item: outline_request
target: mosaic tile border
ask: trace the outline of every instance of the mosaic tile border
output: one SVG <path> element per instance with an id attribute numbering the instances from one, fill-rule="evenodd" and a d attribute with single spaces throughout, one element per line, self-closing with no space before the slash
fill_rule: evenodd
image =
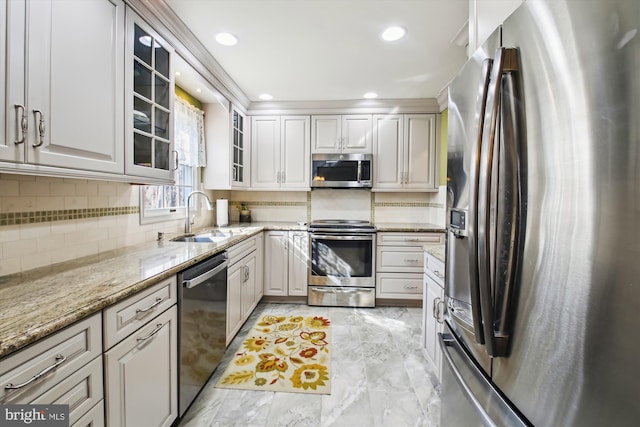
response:
<path id="1" fill-rule="evenodd" d="M 139 206 L 128 206 L 124 207 L 96 208 L 40 211 L 28 212 L 0 213 L 0 226 L 18 225 L 60 221 L 67 220 L 93 218 L 124 215 L 139 214 L 140 210 Z"/>
<path id="2" fill-rule="evenodd" d="M 372 201 L 372 207 L 428 207 L 443 208 L 444 204 L 437 203 L 419 202 L 376 202 Z"/>
<path id="3" fill-rule="evenodd" d="M 262 201 L 231 201 L 230 204 L 232 206 L 239 206 L 240 204 L 244 204 L 250 207 L 253 206 L 279 206 L 296 207 L 294 206 L 303 207 L 310 205 L 310 195 L 307 202 L 294 202 Z"/>

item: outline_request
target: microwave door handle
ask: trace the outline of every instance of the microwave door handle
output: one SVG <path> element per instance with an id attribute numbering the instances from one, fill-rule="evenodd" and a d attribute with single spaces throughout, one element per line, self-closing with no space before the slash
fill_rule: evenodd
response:
<path id="1" fill-rule="evenodd" d="M 472 310 L 472 315 L 474 334 L 476 342 L 483 345 L 485 341 L 482 319 L 478 275 L 478 242 L 477 238 L 478 204 L 479 161 L 472 161 L 470 174 L 472 178 L 470 181 L 470 193 L 468 226 L 469 252 L 469 269 L 470 291 Z M 482 147 L 485 113 L 490 76 L 493 60 L 487 57 L 482 64 L 480 85 L 477 98 L 475 115 L 478 119 L 477 133 L 475 143 L 472 149 L 472 159 L 479 159 Z"/>
<path id="2" fill-rule="evenodd" d="M 357 164 L 357 182 L 359 183 L 361 182 L 362 172 L 362 165 L 361 161 L 358 161 Z"/>

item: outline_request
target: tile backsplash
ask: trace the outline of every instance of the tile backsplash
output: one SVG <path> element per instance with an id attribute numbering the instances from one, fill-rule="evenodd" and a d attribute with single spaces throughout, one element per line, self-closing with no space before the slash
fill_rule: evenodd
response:
<path id="1" fill-rule="evenodd" d="M 43 177 L 26 175 L 0 174 L 0 276 L 23 271 L 127 246 L 155 240 L 159 231 L 169 234 L 181 234 L 185 223 L 182 219 L 140 225 L 140 207 L 139 186 L 125 183 Z M 238 222 L 240 203 L 246 203 L 251 208 L 253 221 L 309 222 L 316 219 L 359 219 L 388 223 L 416 222 L 444 225 L 445 186 L 437 193 L 374 193 L 367 190 L 333 190 L 327 189 L 304 192 L 209 191 L 210 199 L 228 198 L 230 222 Z M 216 218 L 215 211 L 200 210 L 194 229 L 215 225 Z"/>

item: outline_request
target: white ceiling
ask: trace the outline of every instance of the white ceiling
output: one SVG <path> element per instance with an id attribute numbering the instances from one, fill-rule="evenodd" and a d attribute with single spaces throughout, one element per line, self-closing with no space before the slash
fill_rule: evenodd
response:
<path id="1" fill-rule="evenodd" d="M 164 0 L 208 50 L 251 101 L 260 101 L 259 95 L 266 92 L 274 96 L 273 101 L 358 100 L 365 92 L 373 91 L 379 94 L 379 99 L 436 98 L 455 75 L 466 59 L 465 49 L 450 42 L 468 19 L 469 0 Z M 392 24 L 407 28 L 407 35 L 397 42 L 385 42 L 379 37 L 383 30 Z M 213 37 L 220 32 L 230 32 L 238 38 L 238 44 L 230 48 L 217 44 Z"/>

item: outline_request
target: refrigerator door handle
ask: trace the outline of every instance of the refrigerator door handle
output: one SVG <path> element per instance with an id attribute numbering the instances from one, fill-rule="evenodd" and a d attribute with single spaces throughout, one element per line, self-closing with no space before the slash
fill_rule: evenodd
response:
<path id="1" fill-rule="evenodd" d="M 468 220 L 469 256 L 469 272 L 470 290 L 474 335 L 477 343 L 484 344 L 485 340 L 483 331 L 478 276 L 478 242 L 476 234 L 477 232 L 478 210 L 478 187 L 479 173 L 478 162 L 471 162 L 470 181 L 469 220 Z M 475 145 L 472 149 L 473 153 L 473 158 L 480 158 L 483 137 L 484 123 L 487 96 L 493 59 L 485 59 L 482 66 L 480 84 L 476 104 L 476 117 L 478 117 L 477 136 Z"/>
<path id="2" fill-rule="evenodd" d="M 491 356 L 498 357 L 507 355 L 509 337 L 503 333 L 495 334 L 496 311 L 501 314 L 506 307 L 497 307 L 493 296 L 501 294 L 495 286 L 504 287 L 502 277 L 498 277 L 496 269 L 496 258 L 502 256 L 495 244 L 497 231 L 496 225 L 491 221 L 491 195 L 497 192 L 498 175 L 501 166 L 493 161 L 499 160 L 499 147 L 498 134 L 500 127 L 500 113 L 502 93 L 503 75 L 506 71 L 516 71 L 512 68 L 517 67 L 517 49 L 498 48 L 496 52 L 491 73 L 484 124 L 483 139 L 480 156 L 480 166 L 478 190 L 478 213 L 477 224 L 478 248 L 477 257 L 481 312 L 483 321 L 483 329 L 487 353 Z M 497 203 L 501 203 L 496 196 Z M 503 301 L 508 304 L 508 299 Z M 508 262 L 514 262 L 510 258 Z"/>

